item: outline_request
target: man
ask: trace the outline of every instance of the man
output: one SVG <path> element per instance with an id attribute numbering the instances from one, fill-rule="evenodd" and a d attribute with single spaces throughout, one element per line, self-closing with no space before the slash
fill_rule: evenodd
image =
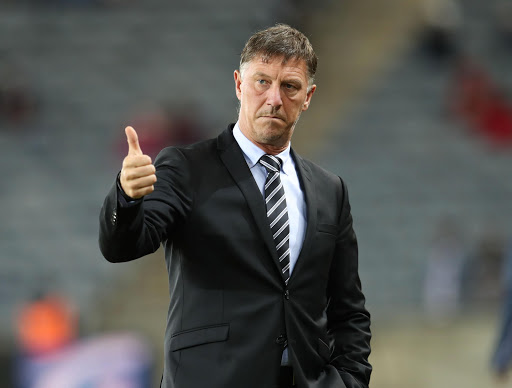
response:
<path id="1" fill-rule="evenodd" d="M 500 328 L 499 333 L 491 361 L 491 367 L 493 372 L 498 379 L 505 382 L 509 379 L 509 373 L 512 368 L 512 239 L 507 245 L 504 256 L 502 267 L 503 306 L 502 316 L 500 322 Z"/>
<path id="2" fill-rule="evenodd" d="M 240 69 L 234 72 L 236 94 L 240 102 L 238 120 L 216 138 L 183 148 L 169 147 L 161 152 L 153 165 L 139 147 L 135 129 L 126 127 L 129 151 L 118 179 L 106 199 L 100 217 L 100 247 L 107 260 L 117 262 L 132 260 L 155 251 L 163 243 L 169 276 L 170 300 L 165 338 L 165 363 L 162 386 L 166 388 L 253 388 L 294 387 L 343 388 L 368 387 L 371 369 L 368 359 L 370 351 L 370 316 L 366 310 L 358 273 L 357 243 L 353 229 L 346 187 L 340 178 L 303 159 L 290 148 L 290 140 L 300 114 L 308 108 L 316 88 L 313 81 L 316 70 L 317 58 L 307 38 L 300 32 L 286 25 L 279 25 L 256 33 L 250 38 L 241 54 Z"/>

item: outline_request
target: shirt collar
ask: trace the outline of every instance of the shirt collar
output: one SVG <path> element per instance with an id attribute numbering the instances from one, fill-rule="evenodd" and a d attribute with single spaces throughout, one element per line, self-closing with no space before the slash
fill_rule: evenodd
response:
<path id="1" fill-rule="evenodd" d="M 259 160 L 265 153 L 264 151 L 248 139 L 242 132 L 237 121 L 233 129 L 233 135 L 242 150 L 249 167 L 251 170 L 256 164 L 257 166 Z M 294 168 L 293 162 L 290 156 L 290 143 L 287 148 L 276 156 L 282 160 L 282 170 L 287 176 L 290 172 L 290 168 Z"/>

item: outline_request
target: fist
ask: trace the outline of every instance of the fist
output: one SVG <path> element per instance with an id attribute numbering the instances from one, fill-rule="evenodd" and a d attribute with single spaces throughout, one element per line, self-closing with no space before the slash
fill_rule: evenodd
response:
<path id="1" fill-rule="evenodd" d="M 136 131 L 130 125 L 125 129 L 128 145 L 128 155 L 124 158 L 120 178 L 121 187 L 129 197 L 136 199 L 140 198 L 154 191 L 154 184 L 157 180 L 155 172 L 156 171 L 151 159 L 148 155 L 144 155 L 140 147 Z"/>

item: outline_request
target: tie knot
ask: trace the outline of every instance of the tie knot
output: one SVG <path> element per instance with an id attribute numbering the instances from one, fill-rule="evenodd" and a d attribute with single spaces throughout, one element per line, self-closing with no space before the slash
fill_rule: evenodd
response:
<path id="1" fill-rule="evenodd" d="M 281 159 L 273 155 L 265 154 L 260 158 L 259 163 L 263 165 L 266 168 L 269 173 L 271 172 L 275 173 L 280 171 L 282 163 Z"/>

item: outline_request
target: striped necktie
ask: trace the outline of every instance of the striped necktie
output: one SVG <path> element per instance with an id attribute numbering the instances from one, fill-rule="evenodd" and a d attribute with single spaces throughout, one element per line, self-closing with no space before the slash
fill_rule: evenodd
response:
<path id="1" fill-rule="evenodd" d="M 268 218 L 276 247 L 279 260 L 281 266 L 282 274 L 286 284 L 288 284 L 290 274 L 290 270 L 289 223 L 285 194 L 283 185 L 280 179 L 280 173 L 282 161 L 275 156 L 266 154 L 262 156 L 259 161 L 266 169 L 268 173 L 265 184 L 265 199 Z"/>

